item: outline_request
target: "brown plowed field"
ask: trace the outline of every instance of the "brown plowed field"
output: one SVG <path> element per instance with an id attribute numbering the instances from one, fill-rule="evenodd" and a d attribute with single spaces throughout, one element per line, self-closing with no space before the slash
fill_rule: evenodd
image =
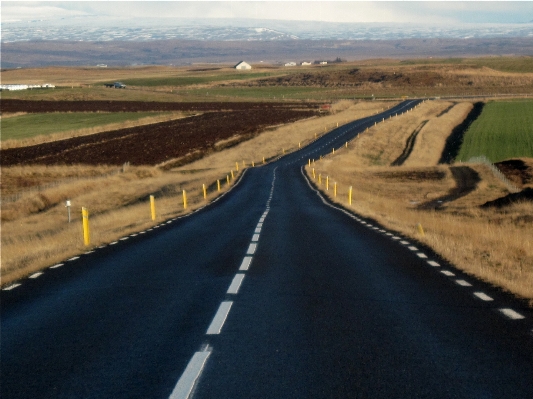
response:
<path id="1" fill-rule="evenodd" d="M 166 122 L 118 130 L 46 143 L 32 146 L 2 150 L 0 160 L 1 166 L 37 164 L 48 165 L 69 165 L 78 164 L 101 165 L 121 165 L 128 161 L 133 165 L 156 165 L 196 152 L 196 158 L 214 148 L 215 143 L 236 136 L 242 139 L 250 138 L 267 127 L 291 122 L 316 115 L 316 111 L 306 110 L 293 110 L 266 106 L 239 111 L 211 112 L 197 116 Z"/>
<path id="2" fill-rule="evenodd" d="M 2 113 L 13 113 L 17 112 L 36 113 L 61 112 L 130 112 L 163 111 L 212 111 L 235 110 L 247 110 L 262 109 L 266 110 L 279 109 L 318 109 L 319 105 L 316 103 L 295 103 L 267 102 L 263 103 L 249 102 L 150 102 L 128 101 L 41 101 L 6 99 L 1 101 L 0 107 Z"/>

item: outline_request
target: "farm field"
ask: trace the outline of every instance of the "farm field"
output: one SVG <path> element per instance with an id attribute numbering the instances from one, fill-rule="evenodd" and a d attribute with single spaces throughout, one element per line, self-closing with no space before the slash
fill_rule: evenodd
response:
<path id="1" fill-rule="evenodd" d="M 181 67 L 78 68 L 50 68 L 2 71 L 3 83 L 25 82 L 39 84 L 50 82 L 56 84 L 56 89 L 3 93 L 3 99 L 97 100 L 168 101 L 278 101 L 282 99 L 321 101 L 326 99 L 397 98 L 404 96 L 432 97 L 445 96 L 457 96 L 530 95 L 533 91 L 533 59 L 529 57 L 495 57 L 491 58 L 467 59 L 444 58 L 440 59 L 372 60 L 345 62 L 323 66 L 285 67 L 278 65 L 253 65 L 252 71 L 237 71 L 225 65 Z M 103 83 L 121 80 L 128 85 L 127 90 L 105 89 Z"/>
<path id="2" fill-rule="evenodd" d="M 465 162 L 473 157 L 484 156 L 494 163 L 511 158 L 528 157 L 533 158 L 533 101 L 521 102 L 514 102 L 491 102 L 487 103 L 478 119 L 472 123 L 465 135 L 457 160 Z"/>
<path id="3" fill-rule="evenodd" d="M 2 118 L 2 141 L 13 139 L 15 140 L 29 138 L 37 136 L 76 130 L 94 128 L 102 125 L 117 124 L 123 124 L 127 122 L 134 123 L 142 119 L 156 120 L 160 117 L 164 118 L 172 115 L 171 113 L 145 112 L 101 113 L 71 113 L 25 114 L 6 118 Z"/>

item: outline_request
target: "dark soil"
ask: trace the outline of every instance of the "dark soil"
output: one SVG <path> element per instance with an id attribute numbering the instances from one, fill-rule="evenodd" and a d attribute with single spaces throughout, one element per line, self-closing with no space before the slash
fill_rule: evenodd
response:
<path id="1" fill-rule="evenodd" d="M 401 166 L 407 159 L 410 155 L 414 147 L 415 142 L 418 135 L 421 130 L 429 120 L 425 120 L 417 127 L 407 139 L 406 144 L 402 153 L 398 158 L 391 163 L 391 166 Z"/>
<path id="2" fill-rule="evenodd" d="M 496 163 L 495 166 L 512 182 L 516 185 L 521 186 L 533 183 L 533 166 L 528 164 L 522 160 L 518 159 L 512 159 Z"/>
<path id="3" fill-rule="evenodd" d="M 197 116 L 166 122 L 123 129 L 25 147 L 8 149 L 0 151 L 0 165 L 5 166 L 34 164 L 49 165 L 69 165 L 78 164 L 101 165 L 121 165 L 128 161 L 133 165 L 155 165 L 179 158 L 192 160 L 200 158 L 211 151 L 215 151 L 215 143 L 238 135 L 243 140 L 251 138 L 270 126 L 293 122 L 297 120 L 310 117 L 318 113 L 311 111 L 283 109 L 266 106 L 262 108 L 254 108 L 243 111 L 212 112 Z"/>
<path id="4" fill-rule="evenodd" d="M 255 110 L 262 109 L 266 110 L 281 109 L 307 109 L 314 110 L 319 108 L 320 104 L 314 103 L 300 103 L 264 102 L 260 103 L 254 102 L 151 102 L 129 101 L 40 101 L 9 99 L 1 100 L 0 108 L 2 113 L 13 113 L 17 112 L 36 113 L 61 112 L 123 112 L 170 111 L 198 111 Z"/>
<path id="5" fill-rule="evenodd" d="M 501 208 L 506 206 L 511 205 L 517 202 L 529 201 L 533 202 L 533 188 L 527 188 L 518 193 L 513 193 L 501 198 L 491 201 L 487 202 L 480 207 L 487 208 L 494 207 Z"/>
<path id="6" fill-rule="evenodd" d="M 427 202 L 422 204 L 417 208 L 421 209 L 437 209 L 442 207 L 445 203 L 450 202 L 467 195 L 476 189 L 477 185 L 481 180 L 477 172 L 469 167 L 463 166 L 456 167 L 451 167 L 450 170 L 457 186 L 450 190 L 446 195 Z"/>
<path id="7" fill-rule="evenodd" d="M 463 122 L 462 122 L 453 129 L 451 134 L 447 138 L 443 152 L 439 161 L 439 164 L 452 164 L 458 154 L 463 141 L 463 138 L 465 133 L 473 122 L 478 118 L 482 111 L 484 106 L 484 102 L 478 102 L 474 104 L 473 108 Z"/>

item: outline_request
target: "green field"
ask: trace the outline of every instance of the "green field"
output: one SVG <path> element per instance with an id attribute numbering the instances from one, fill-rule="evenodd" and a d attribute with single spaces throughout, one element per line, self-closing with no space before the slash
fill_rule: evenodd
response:
<path id="1" fill-rule="evenodd" d="M 482 57 L 478 58 L 448 58 L 422 59 L 406 60 L 400 61 L 400 65 L 431 65 L 436 64 L 459 65 L 471 65 L 479 67 L 485 67 L 504 72 L 529 73 L 533 72 L 533 57 L 493 57 L 487 58 Z"/>
<path id="2" fill-rule="evenodd" d="M 36 136 L 95 127 L 104 125 L 138 120 L 142 118 L 156 116 L 164 113 L 152 112 L 133 112 L 129 113 L 57 113 L 35 114 L 28 114 L 2 119 L 1 124 L 1 140 L 30 138 Z"/>
<path id="3" fill-rule="evenodd" d="M 465 134 L 462 146 L 456 161 L 467 161 L 474 156 L 486 156 L 492 163 L 512 158 L 523 157 L 533 157 L 533 102 L 528 101 L 522 102 L 515 101 L 513 102 L 491 102 L 486 104 L 479 118 L 473 123 Z"/>
<path id="4" fill-rule="evenodd" d="M 231 74 L 206 75 L 190 76 L 165 77 L 149 78 L 126 79 L 122 81 L 125 85 L 136 86 L 154 87 L 161 86 L 187 86 L 201 84 L 205 84 L 230 80 L 244 80 L 262 78 L 266 78 L 279 75 L 274 73 L 254 73 L 240 72 L 236 71 L 235 73 Z"/>

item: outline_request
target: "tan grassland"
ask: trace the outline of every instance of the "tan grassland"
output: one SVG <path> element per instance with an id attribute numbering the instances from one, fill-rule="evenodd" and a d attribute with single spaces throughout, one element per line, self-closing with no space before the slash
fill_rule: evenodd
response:
<path id="1" fill-rule="evenodd" d="M 22 167 L 2 168 L 2 184 L 15 186 L 20 182 L 25 182 L 19 189 L 23 194 L 17 201 L 2 201 L 2 231 L 1 284 L 6 285 L 23 277 L 100 245 L 114 241 L 126 235 L 146 229 L 163 221 L 185 213 L 182 204 L 182 191 L 186 190 L 188 194 L 188 212 L 205 204 L 202 193 L 202 183 L 209 186 L 208 202 L 217 196 L 216 179 L 220 179 L 223 193 L 227 189 L 226 178 L 233 170 L 236 179 L 242 171 L 242 161 L 248 168 L 253 160 L 256 165 L 262 163 L 262 157 L 270 159 L 296 149 L 320 135 L 343 123 L 380 112 L 394 103 L 344 101 L 334 105 L 332 112 L 326 116 L 317 117 L 270 129 L 255 138 L 220 152 L 216 152 L 196 162 L 167 171 L 154 167 L 130 167 L 124 172 L 109 175 L 116 167 Z M 87 248 L 82 244 L 81 206 L 88 208 L 90 215 L 91 246 Z M 25 185 L 35 185 L 40 178 L 45 183 L 75 177 L 79 178 L 42 191 L 24 191 Z M 157 221 L 150 220 L 149 195 L 154 195 L 156 200 Z M 67 223 L 67 211 L 64 204 L 68 198 L 72 204 L 72 223 Z M 236 173 L 236 161 L 240 167 Z"/>
<path id="2" fill-rule="evenodd" d="M 529 300 L 533 307 L 533 225 L 532 221 L 533 207 L 532 202 L 524 202 L 501 208 L 480 208 L 482 204 L 509 194 L 504 184 L 484 165 L 464 164 L 477 172 L 481 180 L 474 191 L 446 204 L 439 210 L 427 210 L 417 209 L 420 204 L 447 194 L 456 184 L 447 165 L 436 165 L 440 154 L 436 151 L 427 152 L 429 137 L 433 137 L 440 146 L 448 128 L 458 124 L 471 105 L 467 103 L 459 103 L 447 113 L 439 117 L 440 110 L 448 108 L 449 104 L 442 102 L 429 102 L 421 105 L 412 112 L 379 124 L 349 144 L 347 149 L 341 149 L 306 168 L 308 176 L 331 199 L 363 216 L 373 219 L 385 227 L 399 232 L 431 247 L 441 256 L 466 272 Z M 416 147 L 404 166 L 391 167 L 390 164 L 402 150 L 407 135 L 419 125 L 420 121 L 428 119 L 421 144 Z M 353 186 L 353 205 L 348 205 L 348 187 Z M 325 190 L 325 175 L 330 177 L 330 190 Z M 338 196 L 333 197 L 333 183 L 337 183 Z M 426 233 L 421 235 L 417 228 L 419 223 Z M 323 177 L 322 184 L 318 185 L 318 173 Z M 313 180 L 312 167 L 317 178 Z M 402 129 L 400 125 L 411 126 Z M 530 165 L 533 160 L 526 160 Z"/>
<path id="3" fill-rule="evenodd" d="M 41 144 L 43 143 L 71 138 L 127 128 L 169 121 L 183 118 L 189 116 L 188 113 L 178 112 L 174 112 L 170 113 L 166 113 L 162 115 L 152 116 L 124 122 L 107 124 L 93 127 L 73 130 L 43 135 L 36 136 L 29 138 L 14 140 L 14 139 L 2 141 L 0 144 L 2 149 L 15 148 Z M 8 113 L 7 117 L 11 116 Z M 4 114 L 2 118 L 6 117 Z"/>

